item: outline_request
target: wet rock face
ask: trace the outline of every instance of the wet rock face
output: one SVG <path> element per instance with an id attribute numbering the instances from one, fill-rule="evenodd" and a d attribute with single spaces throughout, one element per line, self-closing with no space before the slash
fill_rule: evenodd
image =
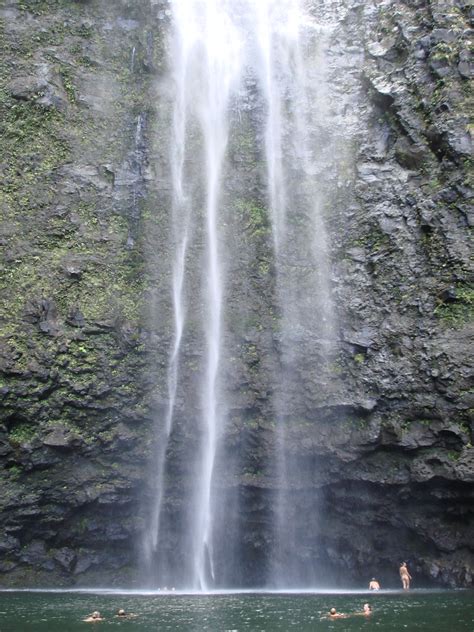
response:
<path id="1" fill-rule="evenodd" d="M 472 196 L 469 179 L 471 145 L 467 111 L 472 105 L 472 94 L 462 66 L 472 34 L 472 10 L 461 2 L 385 2 L 375 7 L 354 6 L 342 32 L 364 50 L 356 125 L 352 136 L 359 139 L 355 160 L 354 194 L 345 210 L 329 220 L 334 233 L 335 292 L 339 308 L 342 344 L 338 379 L 347 401 L 372 400 L 374 409 L 349 414 L 350 434 L 341 437 L 338 428 L 342 418 L 336 411 L 332 434 L 323 447 L 331 462 L 327 469 L 324 539 L 336 565 L 349 567 L 357 576 L 370 567 L 370 573 L 396 583 L 396 559 L 409 559 L 418 577 L 451 585 L 470 585 L 473 565 L 472 534 L 472 414 L 469 350 L 472 340 L 472 280 L 468 252 L 469 208 Z"/>
<path id="2" fill-rule="evenodd" d="M 133 584 L 146 504 L 150 499 L 148 460 L 154 448 L 154 419 L 166 409 L 166 363 L 172 334 L 167 147 L 169 113 L 158 83 L 165 66 L 164 37 L 167 16 L 163 3 L 143 1 L 27 2 L 11 0 L 2 6 L 4 74 L 1 78 L 0 109 L 2 124 L 2 303 L 0 307 L 0 456 L 2 493 L 0 499 L 0 574 L 2 585 Z M 474 564 L 472 498 L 473 475 L 471 366 L 472 306 L 467 230 L 471 223 L 469 110 L 472 106 L 469 48 L 472 10 L 466 2 L 348 2 L 336 4 L 339 23 L 330 46 L 328 75 L 344 109 L 334 102 L 337 136 L 346 153 L 328 166 L 327 186 L 334 191 L 326 222 L 331 244 L 333 295 L 339 323 L 336 350 L 324 390 L 315 387 L 322 379 L 316 362 L 296 368 L 296 377 L 288 386 L 288 451 L 302 465 L 293 483 L 300 515 L 319 514 L 317 536 L 312 521 L 302 523 L 300 537 L 335 579 L 362 584 L 375 574 L 385 585 L 398 585 L 398 563 L 405 558 L 416 581 L 456 586 L 471 585 Z M 239 343 L 240 355 L 229 359 L 225 367 L 232 410 L 218 479 L 240 498 L 240 512 L 229 509 L 229 528 L 241 530 L 243 571 L 249 586 L 262 584 L 272 536 L 270 525 L 276 480 L 272 469 L 274 421 L 270 402 L 279 337 L 275 327 L 271 262 L 271 238 L 265 218 L 258 153 L 243 136 L 232 140 L 230 187 L 239 188 L 238 174 L 245 173 L 248 195 L 256 199 L 241 209 L 247 228 L 236 237 L 240 259 L 247 262 L 248 278 L 234 279 L 229 300 L 236 307 L 229 348 Z M 185 342 L 182 371 L 191 394 L 197 385 L 193 367 L 202 350 L 192 331 Z M 192 448 L 196 442 L 185 423 L 197 414 L 187 401 L 178 401 L 177 429 Z M 180 471 L 169 471 L 175 482 L 169 504 L 179 515 L 182 495 Z M 242 121 L 251 127 L 262 113 L 251 98 Z M 185 463 L 184 447 L 171 442 L 177 462 Z M 245 462 L 234 465 L 235 454 L 246 454 Z M 303 560 L 308 548 L 294 551 Z"/>
<path id="3" fill-rule="evenodd" d="M 472 105 L 472 92 L 458 63 L 465 58 L 472 34 L 471 10 L 461 3 L 409 2 L 360 3 L 350 2 L 339 4 L 339 25 L 333 35 L 327 60 L 334 127 L 342 151 L 329 163 L 326 178 L 331 201 L 325 218 L 332 248 L 332 283 L 340 333 L 327 376 L 317 361 L 292 368 L 293 376 L 285 385 L 288 460 L 298 464 L 289 481 L 299 533 L 294 553 L 303 563 L 309 549 L 332 578 L 359 585 L 375 574 L 387 586 L 399 586 L 398 563 L 406 558 L 419 584 L 470 585 L 472 578 L 472 404 L 470 379 L 473 293 L 468 236 L 472 190 L 470 186 L 470 132 L 467 112 Z M 274 351 L 261 334 L 249 332 L 246 345 L 257 349 L 256 358 L 242 374 L 237 401 L 242 402 L 242 431 L 229 438 L 229 455 L 252 444 L 257 463 L 249 459 L 243 480 L 245 523 L 255 525 L 255 506 L 260 506 L 259 527 L 245 532 L 244 543 L 254 542 L 255 557 L 270 549 L 273 489 L 271 412 L 267 408 L 273 384 L 265 384 L 269 359 Z M 443 50 L 442 77 L 436 63 Z M 256 382 L 263 388 L 252 396 Z M 314 344 L 307 337 L 301 344 Z M 322 4 L 314 3 L 316 14 Z"/>
<path id="4" fill-rule="evenodd" d="M 147 371 L 147 350 L 156 346 L 146 322 L 144 306 L 151 291 L 159 293 L 159 283 L 151 283 L 145 267 L 147 243 L 145 224 L 156 206 L 153 192 L 147 193 L 151 147 L 148 136 L 151 85 L 159 75 L 163 56 L 158 33 L 150 33 L 147 24 L 157 20 L 158 4 L 142 3 L 67 2 L 8 2 L 1 5 L 3 69 L 0 103 L 2 126 L 2 285 L 0 356 L 1 384 L 0 448 L 2 487 L 0 505 L 2 585 L 58 585 L 89 581 L 100 568 L 100 582 L 110 583 L 120 567 L 122 580 L 129 581 L 137 536 L 138 491 L 145 475 L 152 416 L 149 409 L 153 397 Z"/>

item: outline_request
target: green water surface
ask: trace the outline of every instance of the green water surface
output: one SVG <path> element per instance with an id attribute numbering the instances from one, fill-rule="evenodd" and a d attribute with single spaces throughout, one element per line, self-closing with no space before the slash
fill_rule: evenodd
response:
<path id="1" fill-rule="evenodd" d="M 319 631 L 407 632 L 423 630 L 428 632 L 474 632 L 474 593 L 467 591 L 440 591 L 436 592 L 410 591 L 412 592 L 331 594 L 273 594 L 169 595 L 161 594 L 151 595 L 92 593 L 0 592 L 0 632 L 74 632 L 88 629 L 121 632 L 190 631 L 233 632 L 273 632 L 283 630 L 292 630 L 300 632 Z M 324 617 L 331 606 L 352 616 L 346 619 L 330 620 Z M 81 619 L 94 610 L 99 610 L 106 620 L 98 623 L 85 623 Z M 115 615 L 119 607 L 135 613 L 137 617 L 131 620 L 120 620 Z M 355 615 L 367 601 L 373 606 L 373 614 L 369 617 Z"/>

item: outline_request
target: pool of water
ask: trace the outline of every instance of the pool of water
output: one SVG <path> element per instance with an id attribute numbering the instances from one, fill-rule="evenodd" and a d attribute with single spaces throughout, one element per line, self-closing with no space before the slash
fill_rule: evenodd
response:
<path id="1" fill-rule="evenodd" d="M 201 632 L 269 632 L 294 630 L 300 632 L 319 631 L 407 632 L 422 630 L 429 632 L 474 632 L 474 593 L 467 591 L 444 591 L 430 592 L 413 590 L 408 592 L 300 594 L 222 594 L 200 595 L 163 594 L 145 595 L 126 593 L 122 594 L 102 592 L 0 592 L 0 632 L 71 632 L 92 629 L 146 632 L 164 631 Z M 86 623 L 81 620 L 94 610 L 99 610 L 106 620 L 93 624 Z M 331 606 L 351 616 L 345 619 L 329 620 L 325 616 Z M 131 620 L 122 620 L 115 616 L 119 608 L 135 613 L 136 617 Z M 369 618 L 358 615 L 366 601 L 372 605 L 373 613 Z"/>

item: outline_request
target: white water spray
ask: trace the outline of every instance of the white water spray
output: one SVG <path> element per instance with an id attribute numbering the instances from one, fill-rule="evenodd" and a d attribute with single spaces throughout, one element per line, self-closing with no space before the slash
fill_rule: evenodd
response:
<path id="1" fill-rule="evenodd" d="M 168 403 L 164 426 L 164 433 L 157 449 L 156 461 L 157 469 L 155 475 L 155 500 L 152 512 L 146 555 L 147 559 L 151 561 L 157 552 L 160 538 L 160 523 L 165 485 L 164 477 L 166 457 L 173 423 L 178 382 L 178 366 L 185 319 L 185 307 L 183 291 L 185 276 L 185 267 L 190 226 L 190 215 L 189 201 L 184 192 L 184 162 L 186 147 L 187 98 L 186 87 L 189 53 L 189 42 L 177 33 L 173 53 L 175 63 L 173 76 L 175 91 L 171 147 L 172 201 L 172 233 L 174 249 L 172 280 L 172 303 L 174 318 L 174 334 L 170 354 L 168 368 Z"/>
<path id="2" fill-rule="evenodd" d="M 263 114 L 254 121 L 264 163 L 262 188 L 266 189 L 276 277 L 274 302 L 280 314 L 280 366 L 293 367 L 312 361 L 304 347 L 319 344 L 320 356 L 328 352 L 334 333 L 325 229 L 322 217 L 325 201 L 319 182 L 324 176 L 324 152 L 322 148 L 321 121 L 324 115 L 324 61 L 321 56 L 324 33 L 298 0 L 171 0 L 172 30 L 171 36 L 172 132 L 170 158 L 172 186 L 172 224 L 170 234 L 173 253 L 171 296 L 175 331 L 169 350 L 167 404 L 157 455 L 155 500 L 147 536 L 147 557 L 152 561 L 159 553 L 161 546 L 175 536 L 170 525 L 162 529 L 166 483 L 165 478 L 167 451 L 173 436 L 178 397 L 183 396 L 180 365 L 183 343 L 190 320 L 199 322 L 202 350 L 199 388 L 192 408 L 199 411 L 197 418 L 199 445 L 193 450 L 190 467 L 191 478 L 184 486 L 189 513 L 181 512 L 177 527 L 185 551 L 187 570 L 181 588 L 206 591 L 216 586 L 215 553 L 216 514 L 213 477 L 226 415 L 225 389 L 221 379 L 224 347 L 229 244 L 225 242 L 226 200 L 229 196 L 225 175 L 228 162 L 229 136 L 245 100 L 246 80 L 251 76 Z M 289 369 L 284 369 L 275 377 L 276 467 L 280 492 L 276 495 L 274 511 L 274 556 L 279 559 L 271 567 L 270 585 L 281 586 L 288 554 L 295 543 L 297 531 L 291 523 L 296 508 L 291 504 L 291 487 L 299 466 L 285 456 L 289 405 L 285 400 L 285 384 Z M 294 567 L 290 583 L 306 575 Z M 191 302 L 200 305 L 199 314 L 189 314 Z M 192 252 L 199 271 L 188 269 Z M 174 576 L 173 567 L 165 576 Z"/>

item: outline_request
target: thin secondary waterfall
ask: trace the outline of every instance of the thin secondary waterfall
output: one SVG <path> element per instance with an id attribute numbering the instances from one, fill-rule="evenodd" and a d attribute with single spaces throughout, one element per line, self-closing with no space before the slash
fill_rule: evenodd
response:
<path id="1" fill-rule="evenodd" d="M 279 6 L 274 2 L 263 2 L 256 5 L 257 15 L 257 48 L 260 58 L 258 68 L 267 109 L 267 118 L 265 138 L 265 147 L 268 175 L 268 194 L 270 210 L 272 214 L 272 223 L 275 251 L 277 257 L 282 237 L 286 210 L 285 187 L 283 167 L 282 126 L 282 97 L 275 75 L 275 60 L 278 56 L 278 44 L 276 47 L 273 17 L 272 13 Z M 283 3 L 280 8 L 287 8 Z M 286 17 L 291 20 L 291 15 Z"/>
<path id="2" fill-rule="evenodd" d="M 262 3 L 267 11 L 259 10 L 262 51 L 260 71 L 267 101 L 266 144 L 269 207 L 272 213 L 272 226 L 275 246 L 276 300 L 281 316 L 280 342 L 281 348 L 280 372 L 274 376 L 277 391 L 274 400 L 276 422 L 276 470 L 277 488 L 274 501 L 275 542 L 271 562 L 270 584 L 278 588 L 314 586 L 320 574 L 313 559 L 301 560 L 294 554 L 301 542 L 298 493 L 305 484 L 297 457 L 291 456 L 291 430 L 296 424 L 292 418 L 286 389 L 298 374 L 300 367 L 316 360 L 319 366 L 319 383 L 312 388 L 324 389 L 324 375 L 331 360 L 335 337 L 335 324 L 330 296 L 328 254 L 325 226 L 322 218 L 325 201 L 322 180 L 329 147 L 323 148 L 323 137 L 328 121 L 324 50 L 329 29 L 316 24 L 296 2 Z M 308 47 L 308 42 L 317 38 L 317 46 Z"/>
<path id="3" fill-rule="evenodd" d="M 232 382 L 232 363 L 242 348 L 239 318 L 240 308 L 231 294 L 237 278 L 250 274 L 254 267 L 251 252 L 241 252 L 235 230 L 244 232 L 257 223 L 273 263 L 260 265 L 258 274 L 267 275 L 271 299 L 267 307 L 273 323 L 279 323 L 267 352 L 274 357 L 266 414 L 273 427 L 273 462 L 267 466 L 275 485 L 266 495 L 272 501 L 267 513 L 271 523 L 264 552 L 266 572 L 256 573 L 265 586 L 289 588 L 314 585 L 317 577 L 313 552 L 309 561 L 292 555 L 300 533 L 299 504 L 304 474 L 288 447 L 296 421 L 291 410 L 301 410 L 299 372 L 317 363 L 319 384 L 312 388 L 323 389 L 335 331 L 331 307 L 328 258 L 323 215 L 326 204 L 323 182 L 327 155 L 332 150 L 327 135 L 324 58 L 325 31 L 299 0 L 170 0 L 170 69 L 167 93 L 170 97 L 170 150 L 171 206 L 169 236 L 171 268 L 170 301 L 173 323 L 168 355 L 166 408 L 158 421 L 157 442 L 152 477 L 153 502 L 143 545 L 147 583 L 155 587 L 173 586 L 194 591 L 248 584 L 252 555 L 245 551 L 247 568 L 239 562 L 252 528 L 240 514 L 245 510 L 240 480 L 245 476 L 244 463 L 252 459 L 243 443 L 229 460 L 230 401 L 240 387 Z M 232 529 L 226 507 L 240 524 Z M 228 458 L 227 484 L 222 480 Z"/>
<path id="4" fill-rule="evenodd" d="M 168 403 L 165 419 L 163 436 L 157 450 L 154 473 L 155 481 L 155 496 L 145 554 L 149 564 L 153 563 L 154 555 L 158 547 L 160 532 L 160 521 L 165 483 L 164 482 L 165 457 L 169 442 L 173 420 L 178 381 L 179 354 L 182 340 L 185 314 L 185 307 L 183 290 L 190 218 L 189 201 L 184 192 L 184 162 L 186 142 L 186 94 L 187 60 L 190 51 L 186 49 L 187 42 L 184 38 L 176 37 L 173 57 L 176 61 L 174 76 L 176 91 L 172 130 L 171 159 L 172 189 L 173 193 L 172 206 L 172 233 L 174 252 L 172 283 L 172 302 L 174 318 L 174 335 L 169 359 L 167 384 L 168 390 Z M 147 574 L 152 575 L 150 568 Z"/>

